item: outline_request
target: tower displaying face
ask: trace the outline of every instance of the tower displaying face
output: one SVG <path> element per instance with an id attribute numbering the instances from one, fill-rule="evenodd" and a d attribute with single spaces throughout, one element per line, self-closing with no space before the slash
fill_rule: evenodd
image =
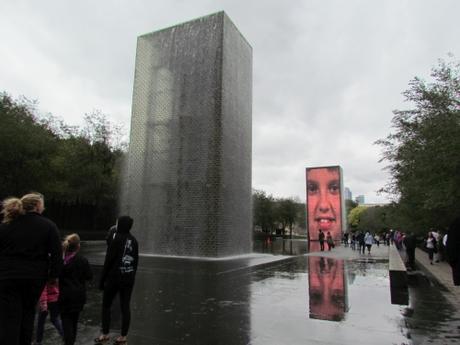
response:
<path id="1" fill-rule="evenodd" d="M 333 167 L 329 167 L 307 168 L 306 173 L 306 197 L 308 235 L 311 240 L 318 240 L 319 230 L 326 234 L 329 232 L 334 240 L 340 240 L 342 235 L 342 204 L 341 181 L 341 174 L 340 167 L 337 166 Z"/>

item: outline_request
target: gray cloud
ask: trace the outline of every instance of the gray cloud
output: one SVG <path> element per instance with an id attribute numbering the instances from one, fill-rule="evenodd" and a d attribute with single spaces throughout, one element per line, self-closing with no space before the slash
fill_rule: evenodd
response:
<path id="1" fill-rule="evenodd" d="M 389 134 L 392 109 L 405 107 L 401 93 L 415 75 L 428 76 L 431 67 L 449 52 L 460 57 L 458 17 L 460 4 L 457 0 L 433 1 L 339 1 L 191 1 L 82 1 L 71 3 L 60 1 L 12 1 L 2 6 L 0 21 L 3 43 L 0 47 L 0 62 L 1 88 L 16 96 L 21 94 L 40 100 L 40 110 L 64 117 L 71 124 L 80 124 L 83 114 L 97 108 L 129 126 L 136 41 L 137 36 L 224 9 L 253 47 L 254 57 L 253 132 L 253 186 L 278 196 L 305 196 L 305 166 L 340 164 L 344 169 L 344 179 L 355 195 L 364 194 L 369 202 L 385 200 L 374 193 L 385 184 L 388 177 L 379 163 L 380 151 L 372 142 Z"/>

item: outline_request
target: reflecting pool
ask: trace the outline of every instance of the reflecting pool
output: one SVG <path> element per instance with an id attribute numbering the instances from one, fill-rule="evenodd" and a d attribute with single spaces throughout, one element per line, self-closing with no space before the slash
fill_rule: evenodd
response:
<path id="1" fill-rule="evenodd" d="M 307 254 L 297 254 L 302 245 L 296 241 L 283 243 L 275 243 L 282 252 L 271 253 L 266 246 L 264 253 L 226 260 L 185 260 L 181 258 L 142 257 L 132 301 L 132 317 L 129 342 L 136 345 L 169 344 L 258 344 L 262 345 L 299 344 L 421 344 L 436 332 L 424 322 L 425 317 L 436 321 L 438 329 L 440 324 L 453 322 L 454 312 L 443 298 L 440 292 L 424 280 L 411 287 L 410 306 L 391 305 L 386 247 L 376 248 L 372 255 L 360 255 L 348 248 L 337 248 L 329 252 L 318 252 Z M 101 294 L 94 281 L 88 288 L 89 300 L 82 315 L 78 340 L 78 344 L 90 344 L 99 331 Z M 84 251 L 92 263 L 96 276 L 100 273 L 103 245 L 97 247 L 87 247 Z M 55 331 L 48 325 L 45 344 L 57 344 Z M 423 308 L 425 301 L 437 300 L 437 308 L 427 313 Z M 113 314 L 114 336 L 119 328 L 119 313 L 116 307 Z M 296 254 L 288 255 L 291 250 Z"/>

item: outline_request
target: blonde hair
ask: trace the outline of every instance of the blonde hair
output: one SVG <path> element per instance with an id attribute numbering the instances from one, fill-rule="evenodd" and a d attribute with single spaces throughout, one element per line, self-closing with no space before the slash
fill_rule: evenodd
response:
<path id="1" fill-rule="evenodd" d="M 63 249 L 64 253 L 69 252 L 75 252 L 79 249 L 80 243 L 80 238 L 78 234 L 74 233 L 67 236 L 66 237 L 63 243 Z"/>
<path id="2" fill-rule="evenodd" d="M 5 199 L 2 203 L 2 209 L 1 213 L 3 214 L 3 218 L 2 222 L 4 223 L 8 223 L 10 222 L 21 215 L 25 213 L 25 210 L 24 210 L 22 201 L 20 199 L 13 197 Z"/>
<path id="3" fill-rule="evenodd" d="M 44 201 L 44 199 L 43 195 L 39 193 L 34 192 L 25 195 L 21 198 L 22 206 L 25 212 L 29 212 L 35 209 L 39 204 L 39 203 Z"/>

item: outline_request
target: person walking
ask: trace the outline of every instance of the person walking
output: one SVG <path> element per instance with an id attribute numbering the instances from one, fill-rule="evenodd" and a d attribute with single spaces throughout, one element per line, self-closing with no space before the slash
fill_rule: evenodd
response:
<path id="1" fill-rule="evenodd" d="M 368 232 L 367 231 L 364 237 L 365 246 L 367 247 L 368 253 L 369 254 L 370 254 L 372 245 L 374 240 L 373 236 Z M 363 255 L 364 253 L 364 247 L 363 249 Z"/>
<path id="2" fill-rule="evenodd" d="M 365 253 L 365 235 L 360 231 L 357 236 L 357 239 L 359 248 L 359 252 L 363 254 Z"/>
<path id="3" fill-rule="evenodd" d="M 344 239 L 344 243 L 345 247 L 348 247 L 349 243 L 349 234 L 350 233 L 346 232 L 343 237 Z"/>
<path id="4" fill-rule="evenodd" d="M 460 217 L 458 217 L 450 224 L 447 235 L 446 240 L 446 256 L 452 271 L 453 282 L 455 286 L 460 286 Z"/>
<path id="5" fill-rule="evenodd" d="M 22 198 L 8 198 L 3 201 L 2 206 L 3 221 L 0 227 L 0 344 L 11 345 L 31 345 L 34 323 L 35 309 L 41 293 L 47 281 L 53 282 L 57 279 L 62 264 L 61 247 L 58 230 L 53 222 L 42 215 L 44 208 L 44 196 L 38 193 L 25 194 Z"/>
<path id="6" fill-rule="evenodd" d="M 329 231 L 327 233 L 326 240 L 328 247 L 329 252 L 331 249 L 335 247 L 334 241 L 330 232 Z"/>
<path id="7" fill-rule="evenodd" d="M 397 249 L 400 250 L 402 249 L 402 235 L 401 231 L 397 230 L 396 229 L 394 236 L 394 243 Z"/>
<path id="8" fill-rule="evenodd" d="M 436 242 L 436 244 L 434 252 L 434 260 L 437 264 L 440 260 L 440 248 L 442 238 L 440 234 L 440 232 L 441 231 L 432 229 L 430 230 Z"/>
<path id="9" fill-rule="evenodd" d="M 39 313 L 37 323 L 35 345 L 41 345 L 43 338 L 45 324 L 48 314 L 50 315 L 50 320 L 58 332 L 61 337 L 63 337 L 63 333 L 62 324 L 59 313 L 58 296 L 59 298 L 59 287 L 57 281 L 48 282 L 43 290 L 39 300 Z"/>
<path id="10" fill-rule="evenodd" d="M 414 270 L 415 268 L 415 256 L 416 242 L 416 238 L 413 232 L 411 232 L 406 236 L 404 238 L 403 243 L 406 249 L 407 258 L 406 265 L 409 269 Z"/>
<path id="11" fill-rule="evenodd" d="M 324 245 L 325 237 L 324 232 L 320 229 L 319 228 L 319 233 L 318 238 L 320 245 L 320 250 L 323 251 L 324 251 Z"/>
<path id="12" fill-rule="evenodd" d="M 436 250 L 436 246 L 437 244 L 432 232 L 431 231 L 428 233 L 428 237 L 426 240 L 426 247 L 428 251 L 429 261 L 430 259 L 430 264 L 433 265 L 433 257 Z"/>
<path id="13" fill-rule="evenodd" d="M 377 234 L 374 235 L 374 240 L 377 245 L 378 248 L 380 244 L 380 236 Z"/>
<path id="14" fill-rule="evenodd" d="M 80 237 L 76 234 L 72 234 L 67 236 L 63 244 L 64 252 L 64 265 L 59 280 L 59 287 L 60 291 L 59 300 L 59 304 L 63 329 L 65 345 L 71 345 L 75 344 L 77 333 L 79 316 L 86 302 L 86 282 L 92 280 L 93 275 L 88 260 L 79 253 L 80 247 Z"/>
<path id="15" fill-rule="evenodd" d="M 114 345 L 125 345 L 127 342 L 127 338 L 130 322 L 130 300 L 135 281 L 138 263 L 138 243 L 135 237 L 129 233 L 133 223 L 133 219 L 128 216 L 120 216 L 117 221 L 117 230 L 114 238 L 107 249 L 99 287 L 103 291 L 102 314 L 102 331 L 99 337 L 95 338 L 95 344 L 107 344 L 110 340 L 109 336 L 110 326 L 111 306 L 116 295 L 119 294 L 121 309 L 121 335 L 115 339 Z"/>
<path id="16" fill-rule="evenodd" d="M 351 238 L 351 249 L 354 250 L 356 249 L 356 234 L 354 233 L 352 233 Z"/>

